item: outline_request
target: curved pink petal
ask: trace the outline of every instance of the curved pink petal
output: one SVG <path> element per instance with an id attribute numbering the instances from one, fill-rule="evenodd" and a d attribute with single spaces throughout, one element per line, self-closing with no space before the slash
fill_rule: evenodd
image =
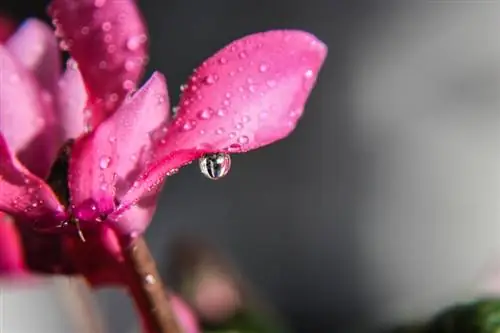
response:
<path id="1" fill-rule="evenodd" d="M 22 243 L 16 228 L 12 220 L 4 213 L 0 211 L 0 275 L 8 274 L 13 275 L 24 273 L 26 268 L 24 263 Z"/>
<path id="2" fill-rule="evenodd" d="M 306 102 L 327 53 L 326 46 L 312 35 L 301 31 L 269 31 L 248 36 L 231 43 L 206 61 L 195 71 L 185 88 L 179 104 L 180 108 L 165 137 L 159 140 L 152 166 L 141 176 L 138 186 L 131 189 L 123 199 L 121 210 L 139 198 L 168 173 L 206 153 L 226 151 L 237 153 L 255 149 L 286 137 L 294 128 L 303 111 Z"/>
<path id="3" fill-rule="evenodd" d="M 4 136 L 10 146 L 24 165 L 28 167 L 32 172 L 42 177 L 46 177 L 56 153 L 54 120 L 47 103 L 43 103 L 43 96 L 35 79 L 5 48 L 0 45 L 0 131 Z"/>
<path id="4" fill-rule="evenodd" d="M 119 231 L 121 234 L 128 235 L 139 235 L 143 233 L 151 221 L 156 209 L 158 197 L 164 184 L 159 185 L 154 187 L 151 192 L 129 208 L 125 210 L 118 210 L 112 213 L 108 218 L 109 221 L 113 223 L 115 229 Z"/>
<path id="5" fill-rule="evenodd" d="M 64 209 L 58 201 L 51 189 L 40 179 L 27 171 L 12 155 L 8 148 L 5 139 L 0 134 L 0 210 L 5 212 L 17 219 L 31 223 L 36 228 L 55 228 L 59 226 L 64 216 Z"/>
<path id="6" fill-rule="evenodd" d="M 109 112 L 113 111 L 130 90 L 134 89 L 143 71 L 146 60 L 147 40 L 146 27 L 134 0 L 54 0 L 49 8 L 49 12 L 56 27 L 56 31 L 63 39 L 62 46 L 68 49 L 71 55 L 78 63 L 88 91 L 93 112 L 92 126 L 96 126 Z"/>
<path id="7" fill-rule="evenodd" d="M 34 74 L 38 81 L 41 88 L 46 90 L 54 96 L 56 91 L 57 83 L 61 73 L 61 65 L 60 54 L 56 38 L 52 29 L 45 23 L 36 19 L 28 19 L 7 42 L 6 46 L 9 52 L 20 62 Z"/>
<path id="8" fill-rule="evenodd" d="M 88 96 L 80 73 L 75 62 L 71 58 L 63 75 L 59 80 L 57 98 L 58 96 L 59 112 L 58 117 L 63 131 L 62 136 L 63 142 L 67 140 L 76 138 L 84 133 L 85 125 L 85 115 L 84 111 Z"/>
<path id="9" fill-rule="evenodd" d="M 130 97 L 128 97 L 117 111 L 98 126 L 96 130 L 77 142 L 73 150 L 72 162 L 70 166 L 70 187 L 72 202 L 76 207 L 85 202 L 93 201 L 99 206 L 103 200 L 106 207 L 100 207 L 101 212 L 110 207 L 109 201 L 115 199 L 116 186 L 128 188 L 132 186 L 134 180 L 144 167 L 141 163 L 145 161 L 140 154 L 146 154 L 150 147 L 151 135 L 163 126 L 168 115 L 169 109 L 165 79 L 161 74 L 155 73 L 145 85 Z"/>

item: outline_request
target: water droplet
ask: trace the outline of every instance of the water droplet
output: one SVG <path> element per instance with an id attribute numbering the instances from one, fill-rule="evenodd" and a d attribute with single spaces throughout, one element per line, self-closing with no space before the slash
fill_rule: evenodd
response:
<path id="1" fill-rule="evenodd" d="M 216 134 L 217 134 L 219 135 L 224 133 L 225 131 L 226 130 L 222 127 L 221 127 L 216 130 Z"/>
<path id="2" fill-rule="evenodd" d="M 242 123 L 236 123 L 235 128 L 239 130 L 240 130 L 244 127 Z"/>
<path id="3" fill-rule="evenodd" d="M 110 136 L 108 139 L 110 143 L 115 143 L 117 140 L 118 139 L 114 136 Z"/>
<path id="4" fill-rule="evenodd" d="M 94 2 L 94 6 L 98 8 L 103 7 L 106 2 L 106 0 L 95 0 Z"/>
<path id="5" fill-rule="evenodd" d="M 101 61 L 100 61 L 98 66 L 100 70 L 101 69 L 106 69 L 107 67 L 107 62 L 103 60 Z"/>
<path id="6" fill-rule="evenodd" d="M 103 31 L 107 32 L 111 30 L 111 23 L 109 22 L 104 22 L 101 27 Z"/>
<path id="7" fill-rule="evenodd" d="M 239 53 L 239 57 L 242 59 L 246 58 L 248 55 L 246 51 L 242 51 Z"/>
<path id="8" fill-rule="evenodd" d="M 146 284 L 150 284 L 151 285 L 156 283 L 156 278 L 151 274 L 147 274 L 145 277 L 145 282 Z"/>
<path id="9" fill-rule="evenodd" d="M 182 92 L 188 87 L 186 86 L 188 85 L 184 84 L 180 86 L 180 91 Z"/>
<path id="10" fill-rule="evenodd" d="M 88 28 L 90 27 L 85 26 L 83 27 L 82 27 L 80 31 L 82 35 L 88 35 L 90 29 Z"/>
<path id="11" fill-rule="evenodd" d="M 126 47 L 131 51 L 135 51 L 136 50 L 140 47 L 141 43 L 145 42 L 147 40 L 147 36 L 143 35 L 139 35 L 141 36 L 134 36 L 129 38 L 126 43 Z"/>
<path id="12" fill-rule="evenodd" d="M 247 123 L 250 122 L 251 118 L 248 116 L 246 115 L 242 117 L 242 121 L 243 123 Z"/>
<path id="13" fill-rule="evenodd" d="M 214 75 L 209 74 L 209 75 L 206 76 L 203 81 L 206 85 L 211 85 L 215 83 L 218 79 L 218 76 L 214 74 Z"/>
<path id="14" fill-rule="evenodd" d="M 193 120 L 188 120 L 187 122 L 186 120 L 182 126 L 182 130 L 185 131 L 189 131 L 195 128 L 196 124 L 197 123 Z"/>
<path id="15" fill-rule="evenodd" d="M 59 43 L 60 50 L 61 49 L 63 51 L 67 51 L 69 50 L 69 46 L 67 42 L 63 40 Z"/>
<path id="16" fill-rule="evenodd" d="M 109 52 L 110 54 L 115 52 L 116 50 L 116 45 L 110 44 L 112 45 L 108 45 L 107 50 L 108 54 Z"/>
<path id="17" fill-rule="evenodd" d="M 246 136 L 242 136 L 238 138 L 238 143 L 243 144 L 247 144 L 249 142 L 249 138 Z"/>
<path id="18" fill-rule="evenodd" d="M 231 159 L 229 154 L 223 153 L 215 153 L 206 155 L 199 159 L 199 168 L 203 175 L 210 179 L 215 180 L 219 179 L 227 175 L 230 169 L 231 163 Z"/>
<path id="19" fill-rule="evenodd" d="M 198 114 L 198 118 L 202 119 L 203 120 L 207 120 L 211 118 L 213 113 L 213 110 L 209 108 L 208 108 L 201 110 Z"/>
<path id="20" fill-rule="evenodd" d="M 229 132 L 229 138 L 235 138 L 237 134 L 235 132 L 231 132 L 230 134 Z"/>
<path id="21" fill-rule="evenodd" d="M 259 66 L 259 71 L 262 72 L 266 72 L 268 70 L 269 66 L 267 64 L 263 63 Z"/>
<path id="22" fill-rule="evenodd" d="M 257 87 L 254 85 L 250 85 L 248 88 L 250 92 L 254 93 L 255 91 L 256 93 Z"/>
<path id="23" fill-rule="evenodd" d="M 105 168 L 106 170 L 109 166 L 111 161 L 111 157 L 107 156 L 101 156 L 99 160 L 99 167 L 104 170 Z"/>
<path id="24" fill-rule="evenodd" d="M 231 104 L 231 103 L 229 99 L 225 99 L 223 102 L 224 105 L 226 106 L 230 106 Z"/>
<path id="25" fill-rule="evenodd" d="M 308 69 L 304 74 L 305 77 L 308 78 L 312 78 L 314 74 L 313 70 L 312 69 Z"/>
<path id="26" fill-rule="evenodd" d="M 272 87 L 271 88 L 276 86 L 277 82 L 274 80 L 267 80 L 266 84 L 267 84 L 268 87 Z"/>
<path id="27" fill-rule="evenodd" d="M 134 70 L 134 69 L 136 66 L 135 62 L 132 60 L 127 60 L 124 65 L 126 71 L 130 71 Z"/>
<path id="28" fill-rule="evenodd" d="M 229 61 L 224 57 L 220 57 L 218 60 L 218 63 L 223 65 L 224 64 L 225 64 Z"/>
<path id="29" fill-rule="evenodd" d="M 134 86 L 134 82 L 131 80 L 125 80 L 122 85 L 125 90 L 129 90 L 133 89 Z"/>

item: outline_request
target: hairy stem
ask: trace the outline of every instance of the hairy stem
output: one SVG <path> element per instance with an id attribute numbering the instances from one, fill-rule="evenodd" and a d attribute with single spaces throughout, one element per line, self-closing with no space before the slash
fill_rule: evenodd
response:
<path id="1" fill-rule="evenodd" d="M 137 307 L 141 313 L 145 326 L 149 333 L 182 333 L 178 325 L 163 284 L 154 260 L 143 237 L 139 237 L 135 239 L 123 249 L 126 263 L 130 270 L 129 275 L 129 290 L 134 300 Z"/>

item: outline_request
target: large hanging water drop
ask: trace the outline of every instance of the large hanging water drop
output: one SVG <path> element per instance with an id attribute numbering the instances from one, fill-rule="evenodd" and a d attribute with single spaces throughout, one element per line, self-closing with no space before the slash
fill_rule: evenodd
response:
<path id="1" fill-rule="evenodd" d="M 217 180 L 227 175 L 230 169 L 231 163 L 231 159 L 229 154 L 223 153 L 217 153 L 213 154 L 208 154 L 199 159 L 199 166 L 201 171 L 203 175 L 212 180 Z"/>

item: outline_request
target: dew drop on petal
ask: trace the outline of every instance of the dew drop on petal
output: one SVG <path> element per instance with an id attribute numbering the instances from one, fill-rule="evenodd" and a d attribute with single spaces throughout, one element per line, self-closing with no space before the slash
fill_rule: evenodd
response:
<path id="1" fill-rule="evenodd" d="M 314 74 L 313 70 L 312 69 L 308 69 L 304 74 L 305 77 L 308 78 L 312 78 Z"/>
<path id="2" fill-rule="evenodd" d="M 107 32 L 111 30 L 111 23 L 107 21 L 103 23 L 101 27 L 103 31 Z"/>
<path id="3" fill-rule="evenodd" d="M 238 138 L 238 143 L 243 144 L 247 144 L 249 142 L 249 138 L 246 136 L 242 136 Z"/>
<path id="4" fill-rule="evenodd" d="M 83 27 L 82 27 L 80 31 L 82 35 L 86 35 L 88 34 L 90 29 L 88 28 L 90 27 L 85 26 Z"/>
<path id="5" fill-rule="evenodd" d="M 105 168 L 106 170 L 109 166 L 111 161 L 111 157 L 107 156 L 101 156 L 99 160 L 99 167 L 104 170 Z"/>
<path id="6" fill-rule="evenodd" d="M 213 110 L 209 108 L 208 108 L 201 110 L 198 114 L 198 118 L 202 120 L 207 120 L 211 118 L 213 113 Z"/>
<path id="7" fill-rule="evenodd" d="M 269 66 L 267 64 L 263 63 L 259 66 L 259 71 L 262 72 L 266 72 L 268 70 Z"/>

